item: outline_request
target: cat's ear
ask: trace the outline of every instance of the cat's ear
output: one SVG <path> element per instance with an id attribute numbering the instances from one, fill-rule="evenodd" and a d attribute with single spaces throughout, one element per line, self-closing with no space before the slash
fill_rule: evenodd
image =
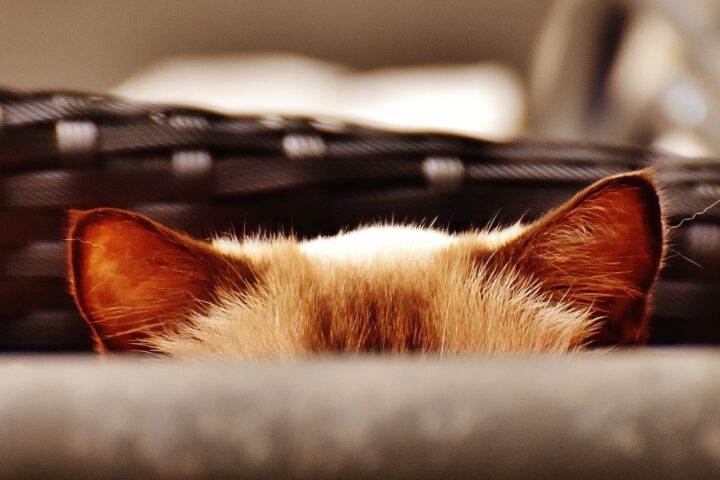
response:
<path id="1" fill-rule="evenodd" d="M 219 281 L 238 276 L 237 281 L 250 281 L 250 269 L 213 251 L 208 244 L 193 239 L 164 227 L 144 216 L 124 210 L 103 208 L 87 211 L 71 211 L 68 245 L 69 280 L 75 303 L 91 328 L 99 351 L 134 350 L 147 350 L 147 346 L 143 341 L 149 333 L 171 331 L 184 321 L 192 311 L 202 310 L 204 304 L 213 298 Z"/>
<path id="2" fill-rule="evenodd" d="M 649 291 L 660 269 L 664 251 L 664 230 L 659 197 L 650 172 L 642 171 L 607 178 L 592 185 L 559 208 L 551 212 L 534 224 L 516 240 L 506 247 L 521 270 L 534 276 L 554 298 L 567 302 L 578 308 L 591 310 L 594 316 L 602 319 L 599 331 L 594 338 L 594 343 L 600 345 L 641 343 L 647 337 L 647 311 Z"/>

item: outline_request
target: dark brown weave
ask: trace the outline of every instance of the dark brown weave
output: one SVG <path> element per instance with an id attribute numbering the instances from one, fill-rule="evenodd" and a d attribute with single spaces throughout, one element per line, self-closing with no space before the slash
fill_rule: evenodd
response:
<path id="1" fill-rule="evenodd" d="M 87 332 L 66 294 L 63 241 L 66 209 L 105 206 L 129 208 L 149 215 L 158 221 L 200 237 L 231 230 L 240 233 L 260 230 L 292 232 L 301 237 L 335 233 L 338 229 L 378 220 L 430 222 L 455 230 L 494 222 L 502 225 L 522 217 L 532 219 L 565 200 L 582 187 L 606 175 L 655 165 L 667 193 L 667 209 L 672 225 L 720 199 L 720 164 L 715 160 L 688 160 L 638 148 L 522 141 L 500 144 L 447 134 L 400 133 L 347 124 L 295 117 L 230 117 L 195 109 L 141 104 L 110 98 L 63 92 L 0 92 L 0 281 L 0 350 L 82 350 L 90 347 Z M 720 343 L 720 207 L 673 231 L 673 255 L 658 287 L 652 343 Z"/>

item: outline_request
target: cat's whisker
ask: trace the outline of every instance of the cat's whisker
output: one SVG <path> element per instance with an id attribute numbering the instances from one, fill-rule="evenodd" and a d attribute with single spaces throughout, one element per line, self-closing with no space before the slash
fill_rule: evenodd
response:
<path id="1" fill-rule="evenodd" d="M 667 260 L 676 256 L 681 258 L 685 260 L 699 268 L 703 268 L 703 266 L 699 263 L 695 261 L 683 254 L 679 251 L 673 248 L 669 248 L 668 251 Z"/>

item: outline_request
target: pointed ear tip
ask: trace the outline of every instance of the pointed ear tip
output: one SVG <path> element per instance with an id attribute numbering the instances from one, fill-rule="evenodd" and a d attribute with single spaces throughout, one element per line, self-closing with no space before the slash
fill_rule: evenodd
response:
<path id="1" fill-rule="evenodd" d="M 650 169 L 646 169 L 618 175 L 609 178 L 605 180 L 606 186 L 619 187 L 629 187 L 638 188 L 652 194 L 654 197 L 658 197 L 658 192 L 659 188 L 654 177 L 654 172 Z"/>
<path id="2" fill-rule="evenodd" d="M 117 220 L 134 220 L 140 216 L 129 211 L 120 209 L 103 207 L 86 210 L 73 209 L 67 210 L 69 238 L 76 237 L 79 230 L 81 234 L 87 226 L 101 222 Z"/>
<path id="3" fill-rule="evenodd" d="M 595 192 L 620 191 L 624 190 L 631 195 L 632 201 L 646 212 L 646 215 L 652 216 L 659 225 L 662 221 L 662 199 L 661 190 L 654 177 L 654 173 L 652 169 L 645 169 L 638 171 L 622 174 L 607 178 L 598 182 Z"/>
<path id="4" fill-rule="evenodd" d="M 71 209 L 67 211 L 68 225 L 71 232 L 77 229 L 77 226 L 81 223 L 86 223 L 87 219 L 88 219 L 94 216 L 105 209 L 91 209 L 87 210 L 75 209 Z"/>
<path id="5" fill-rule="evenodd" d="M 646 169 L 638 171 L 611 177 L 605 187 L 614 190 L 625 190 L 628 196 L 629 204 L 635 205 L 646 225 L 649 244 L 654 246 L 655 253 L 653 257 L 656 263 L 661 264 L 664 253 L 667 232 L 663 212 L 663 198 L 661 189 L 656 182 L 653 169 Z"/>
<path id="6" fill-rule="evenodd" d="M 81 274 L 75 263 L 88 249 L 88 246 L 95 246 L 101 243 L 95 237 L 99 231 L 95 227 L 102 227 L 109 221 L 128 219 L 131 215 L 130 213 L 122 210 L 109 208 L 98 208 L 86 210 L 72 209 L 67 211 L 67 217 L 68 221 L 66 234 L 67 248 L 67 258 L 70 273 L 69 277 L 72 283 L 76 276 Z"/>

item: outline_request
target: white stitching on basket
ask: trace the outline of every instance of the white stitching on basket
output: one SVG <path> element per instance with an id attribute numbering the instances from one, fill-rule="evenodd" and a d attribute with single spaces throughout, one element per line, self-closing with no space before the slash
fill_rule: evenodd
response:
<path id="1" fill-rule="evenodd" d="M 98 139 L 98 127 L 92 121 L 75 121 L 61 120 L 55 123 L 55 133 L 58 150 L 64 154 L 91 153 L 94 149 Z"/>
<path id="2" fill-rule="evenodd" d="M 293 159 L 314 158 L 318 158 L 324 156 L 327 152 L 327 147 L 323 139 L 317 135 L 299 134 L 288 134 L 283 139 L 282 144 L 283 150 L 286 156 Z"/>
<path id="3" fill-rule="evenodd" d="M 209 171 L 212 167 L 213 160 L 211 155 L 208 151 L 202 150 L 183 150 L 173 153 L 171 161 L 172 169 L 178 176 L 185 176 L 201 174 Z"/>
<path id="4" fill-rule="evenodd" d="M 466 168 L 464 163 L 458 157 L 450 156 L 428 156 L 423 161 L 421 167 L 423 173 L 431 188 L 435 188 L 443 190 L 458 188 L 462 183 L 465 177 Z"/>

